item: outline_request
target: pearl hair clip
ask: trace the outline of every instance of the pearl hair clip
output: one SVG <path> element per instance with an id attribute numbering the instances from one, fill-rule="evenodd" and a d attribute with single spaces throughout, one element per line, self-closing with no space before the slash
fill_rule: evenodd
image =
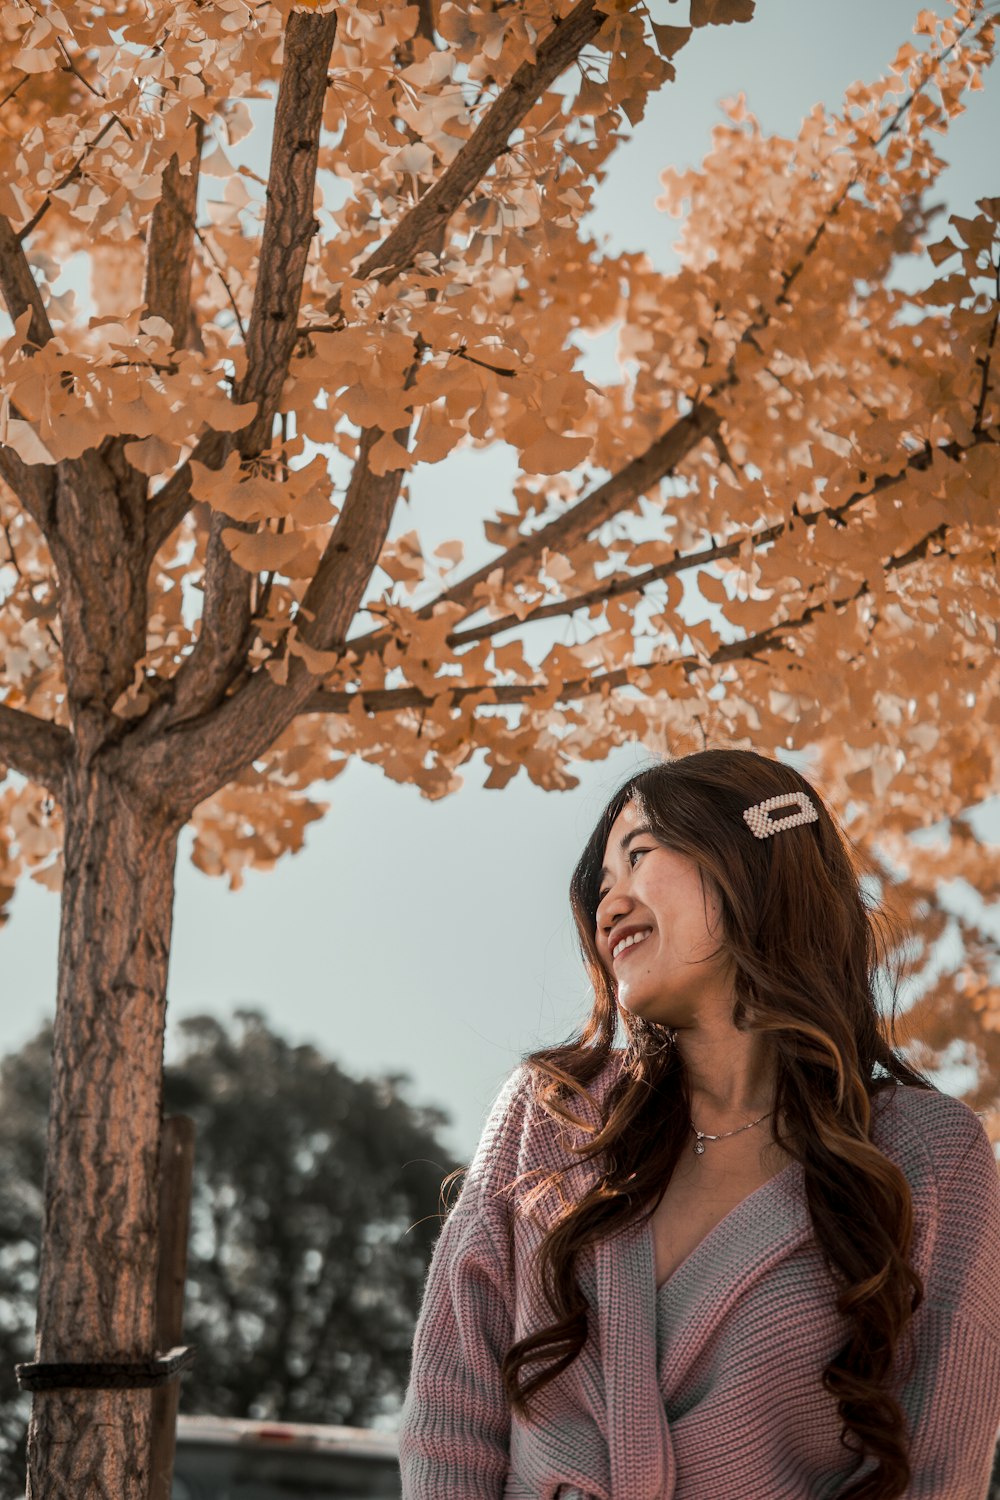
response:
<path id="1" fill-rule="evenodd" d="M 818 810 L 804 792 L 791 792 L 769 798 L 744 810 L 743 815 L 755 837 L 763 839 L 781 831 L 818 819 Z M 784 806 L 790 803 L 798 804 L 800 811 L 773 820 L 768 814 L 772 808 Z"/>

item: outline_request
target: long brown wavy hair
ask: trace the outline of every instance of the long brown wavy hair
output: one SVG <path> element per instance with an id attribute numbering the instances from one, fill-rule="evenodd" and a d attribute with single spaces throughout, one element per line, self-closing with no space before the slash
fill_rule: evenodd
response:
<path id="1" fill-rule="evenodd" d="M 766 1035 L 776 1057 L 775 1138 L 802 1165 L 814 1234 L 838 1289 L 835 1307 L 850 1320 L 851 1337 L 816 1377 L 837 1400 L 843 1446 L 858 1457 L 855 1472 L 871 1454 L 878 1467 L 841 1493 L 855 1500 L 888 1500 L 905 1492 L 911 1477 L 905 1421 L 891 1385 L 894 1351 L 925 1291 L 908 1259 L 913 1235 L 912 1200 L 906 1177 L 870 1140 L 873 1097 L 900 1082 L 930 1089 L 931 1082 L 904 1062 L 885 1035 L 885 997 L 891 1002 L 887 1034 L 894 1039 L 901 934 L 863 878 L 871 872 L 807 780 L 788 765 L 747 750 L 708 749 L 644 768 L 619 788 L 601 815 L 571 878 L 570 899 L 595 1000 L 589 1020 L 569 1042 L 526 1055 L 538 1101 L 547 1112 L 587 1132 L 582 1159 L 600 1159 L 597 1185 L 562 1210 L 540 1242 L 537 1272 L 554 1321 L 512 1345 L 501 1369 L 511 1408 L 530 1420 L 529 1398 L 576 1359 L 588 1336 L 587 1305 L 574 1271 L 584 1247 L 655 1211 L 690 1133 L 690 1097 L 685 1065 L 668 1029 L 618 1009 L 614 981 L 599 959 L 595 936 L 601 870 L 610 829 L 624 806 L 633 802 L 660 843 L 691 858 L 721 900 L 721 950 L 734 960 L 734 1025 Z M 818 818 L 762 840 L 753 836 L 741 814 L 747 806 L 789 792 L 806 792 L 817 808 Z M 609 1091 L 598 1126 L 568 1109 L 608 1062 L 620 1023 L 625 1039 L 621 1073 Z M 538 1194 L 561 1186 L 564 1170 L 538 1184 Z"/>

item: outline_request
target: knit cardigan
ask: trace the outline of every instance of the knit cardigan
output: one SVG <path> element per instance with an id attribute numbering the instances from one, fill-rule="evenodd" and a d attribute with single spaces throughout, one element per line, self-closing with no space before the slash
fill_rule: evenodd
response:
<path id="1" fill-rule="evenodd" d="M 513 1342 L 553 1321 L 532 1273 L 546 1210 L 524 1211 L 523 1200 L 538 1174 L 569 1165 L 568 1191 L 579 1195 L 598 1178 L 599 1166 L 575 1158 L 567 1147 L 585 1136 L 548 1115 L 535 1100 L 530 1071 L 523 1065 L 511 1074 L 495 1102 L 459 1196 L 437 1240 L 424 1291 L 399 1435 L 403 1500 L 830 1500 L 876 1467 L 842 1445 L 835 1399 L 821 1385 L 822 1367 L 848 1339 L 851 1324 L 834 1309 L 836 1286 L 812 1230 L 801 1163 L 792 1162 L 730 1211 L 657 1290 L 651 1225 L 645 1216 L 583 1252 L 576 1271 L 589 1311 L 587 1343 L 568 1368 L 533 1396 L 530 1421 L 512 1415 L 500 1377 L 500 1363 Z M 913 1196 L 915 1227 L 911 1262 L 924 1280 L 925 1295 L 897 1352 L 895 1391 L 907 1421 L 913 1479 L 905 1494 L 913 1500 L 985 1500 L 1000 1415 L 1000 1181 L 991 1144 L 976 1114 L 961 1101 L 935 1090 L 898 1085 L 875 1096 L 871 1140 L 906 1174 Z M 622 1059 L 617 1050 L 588 1089 L 595 1118 Z"/>

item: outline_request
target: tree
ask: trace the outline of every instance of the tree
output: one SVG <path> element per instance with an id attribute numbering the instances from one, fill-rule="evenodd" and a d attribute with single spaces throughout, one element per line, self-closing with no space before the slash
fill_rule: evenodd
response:
<path id="1" fill-rule="evenodd" d="M 2 512 L 12 578 L 2 618 L 6 697 L 0 705 L 0 755 L 29 785 L 3 785 L 5 891 L 27 870 L 61 894 L 62 918 L 37 1339 L 40 1360 L 132 1359 L 151 1353 L 162 1042 L 177 836 L 191 822 L 198 866 L 232 880 L 301 846 L 305 826 L 325 809 L 308 791 L 358 755 L 437 798 L 478 750 L 498 788 L 521 768 L 545 788 L 572 785 L 571 765 L 632 739 L 677 751 L 713 739 L 813 750 L 825 789 L 849 811 L 852 835 L 933 938 L 939 877 L 983 873 L 965 813 L 995 784 L 994 597 L 998 199 L 928 246 L 939 275 L 909 294 L 888 282 L 895 261 L 927 242 L 928 194 L 943 163 L 932 145 L 992 61 L 995 23 L 980 0 L 924 12 L 881 81 L 852 86 L 838 115 L 815 108 L 794 140 L 767 137 L 737 100 L 701 171 L 664 177 L 667 208 L 687 206 L 677 275 L 658 273 L 642 255 L 605 255 L 582 224 L 596 186 L 652 90 L 668 84 L 694 31 L 751 19 L 754 0 L 691 0 L 689 25 L 662 25 L 640 0 L 419 0 L 416 4 L 128 0 L 114 10 L 15 0 L 5 9 L 0 285 L 14 328 L 3 349 Z M 127 1500 L 146 1496 L 147 1393 L 59 1391 L 36 1397 L 29 1448 L 29 1495 L 59 1500 L 92 1484 Z M 513 447 L 522 467 L 508 509 L 483 522 L 492 557 L 460 577 L 460 540 L 425 558 L 417 533 L 389 529 L 413 474 L 467 444 Z M 982 1066 L 981 1091 L 995 1103 L 1000 1008 L 989 953 L 938 978 L 935 1015 L 950 1007 Z M 580 370 L 577 334 L 619 323 L 624 380 L 600 389 Z M 267 95 L 275 98 L 267 185 L 227 158 Z M 91 257 L 93 317 L 51 289 L 61 263 L 79 248 Z M 952 834 L 947 856 L 930 864 L 908 836 L 938 818 Z M 716 612 L 692 624 L 683 581 Z M 182 607 L 191 588 L 204 593 L 197 620 Z"/>
<path id="2" fill-rule="evenodd" d="M 165 1073 L 165 1108 L 194 1115 L 197 1130 L 185 1334 L 198 1345 L 197 1365 L 183 1378 L 182 1405 L 188 1412 L 365 1425 L 401 1402 L 424 1277 L 439 1223 L 441 1181 L 454 1165 L 437 1137 L 446 1116 L 405 1102 L 399 1077 L 353 1079 L 310 1046 L 291 1046 L 268 1027 L 260 1013 L 243 1010 L 230 1028 L 207 1016 L 179 1022 L 181 1055 Z M 41 1191 L 52 1037 L 48 1027 L 0 1065 L 0 1148 L 6 1168 L 0 1181 L 0 1305 L 11 1310 L 0 1325 L 0 1352 L 4 1365 L 0 1404 L 0 1494 L 11 1497 L 23 1483 L 25 1402 L 14 1399 L 12 1367 L 30 1356 L 42 1201 Z"/>

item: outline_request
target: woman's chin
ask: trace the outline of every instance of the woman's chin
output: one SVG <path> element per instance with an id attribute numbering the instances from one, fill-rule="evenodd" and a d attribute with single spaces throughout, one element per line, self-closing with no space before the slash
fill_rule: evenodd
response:
<path id="1" fill-rule="evenodd" d="M 618 1003 L 621 1009 L 643 1020 L 657 1022 L 663 1025 L 671 1025 L 670 1021 L 657 1014 L 657 996 L 645 992 L 639 987 L 619 986 Z"/>

